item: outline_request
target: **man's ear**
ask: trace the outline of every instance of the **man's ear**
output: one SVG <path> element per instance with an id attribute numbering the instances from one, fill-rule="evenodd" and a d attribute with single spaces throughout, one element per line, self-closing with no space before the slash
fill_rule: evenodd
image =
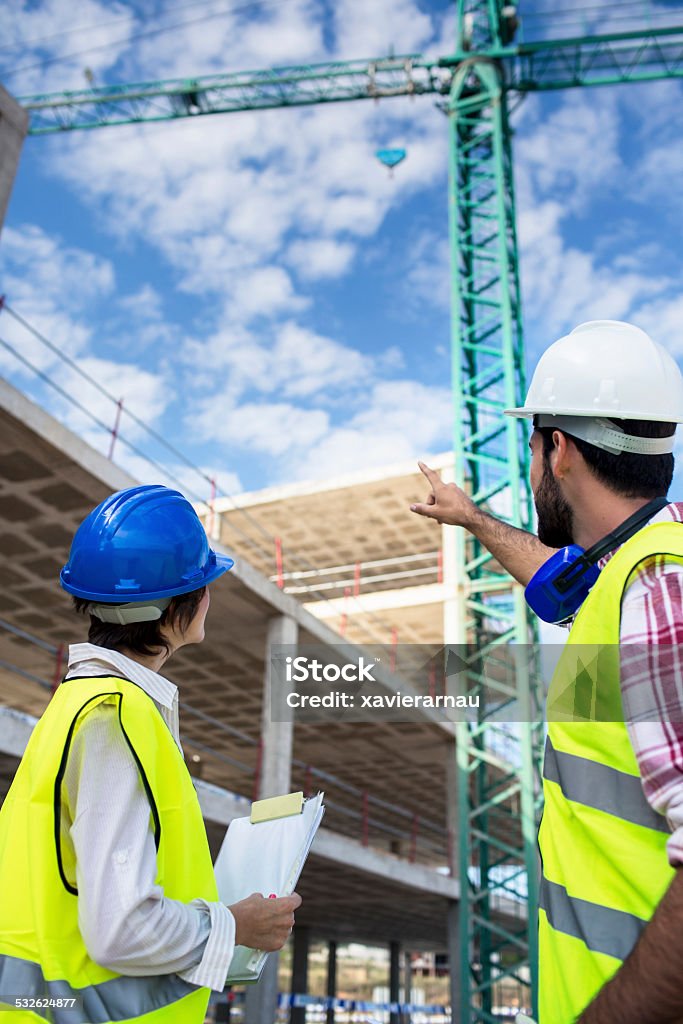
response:
<path id="1" fill-rule="evenodd" d="M 572 459 L 573 455 L 576 451 L 574 444 L 562 431 L 556 430 L 552 434 L 553 444 L 553 450 L 550 454 L 550 464 L 554 477 L 559 480 L 564 478 L 571 467 Z"/>

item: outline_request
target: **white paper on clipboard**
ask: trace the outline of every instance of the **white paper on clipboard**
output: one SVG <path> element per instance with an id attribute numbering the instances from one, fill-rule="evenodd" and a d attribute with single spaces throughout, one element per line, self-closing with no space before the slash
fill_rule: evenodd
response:
<path id="1" fill-rule="evenodd" d="M 319 793 L 316 797 L 306 800 L 300 814 L 252 824 L 248 816 L 234 819 L 230 824 L 214 866 L 219 899 L 228 906 L 258 892 L 267 897 L 274 893 L 277 897 L 289 895 L 293 892 L 324 813 L 323 794 Z M 236 946 L 225 984 L 235 984 L 258 980 L 268 954 L 242 946 Z"/>

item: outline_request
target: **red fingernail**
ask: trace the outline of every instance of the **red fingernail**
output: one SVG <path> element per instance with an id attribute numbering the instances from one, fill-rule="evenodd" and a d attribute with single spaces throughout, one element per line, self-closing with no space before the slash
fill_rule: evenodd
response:
<path id="1" fill-rule="evenodd" d="M 270 899 L 275 899 L 277 898 L 276 894 L 272 893 L 267 897 Z"/>

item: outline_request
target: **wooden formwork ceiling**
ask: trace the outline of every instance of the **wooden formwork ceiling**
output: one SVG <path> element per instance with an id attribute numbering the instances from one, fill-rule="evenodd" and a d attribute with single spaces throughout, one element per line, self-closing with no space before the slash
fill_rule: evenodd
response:
<path id="1" fill-rule="evenodd" d="M 297 484 L 238 496 L 235 500 L 219 499 L 215 504 L 216 514 L 215 528 L 224 544 L 244 553 L 259 570 L 271 578 L 277 574 L 276 538 L 280 539 L 285 586 L 292 586 L 302 581 L 291 574 L 362 564 L 364 577 L 371 589 L 391 589 L 397 583 L 378 579 L 388 571 L 408 573 L 417 568 L 432 571 L 419 577 L 426 582 L 435 582 L 438 573 L 437 552 L 441 545 L 440 530 L 434 522 L 411 513 L 408 506 L 415 501 L 423 501 L 430 488 L 415 463 L 397 465 L 375 473 L 353 474 L 315 483 Z M 305 577 L 312 585 L 346 579 L 352 583 L 354 570 L 341 569 L 339 573 Z M 441 454 L 430 460 L 439 470 L 452 466 L 452 455 Z M 332 597 L 343 596 L 343 586 L 310 594 L 309 600 L 320 599 L 326 592 Z M 390 559 L 390 567 L 371 564 Z"/>

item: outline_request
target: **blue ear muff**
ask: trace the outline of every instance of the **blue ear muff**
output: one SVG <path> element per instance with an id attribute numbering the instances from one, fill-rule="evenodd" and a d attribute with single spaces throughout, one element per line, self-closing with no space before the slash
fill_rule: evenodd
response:
<path id="1" fill-rule="evenodd" d="M 550 623 L 559 623 L 573 615 L 583 602 L 597 579 L 600 571 L 598 567 L 586 560 L 584 549 L 577 545 L 570 545 L 559 550 L 538 569 L 525 589 L 525 598 L 531 609 L 543 620 Z"/>
<path id="2" fill-rule="evenodd" d="M 525 589 L 525 598 L 531 609 L 544 621 L 557 624 L 563 622 L 576 613 L 601 573 L 597 563 L 602 557 L 630 538 L 654 515 L 669 503 L 667 497 L 658 497 L 641 507 L 618 527 L 586 551 L 578 545 L 569 545 L 555 552 L 536 572 Z"/>

